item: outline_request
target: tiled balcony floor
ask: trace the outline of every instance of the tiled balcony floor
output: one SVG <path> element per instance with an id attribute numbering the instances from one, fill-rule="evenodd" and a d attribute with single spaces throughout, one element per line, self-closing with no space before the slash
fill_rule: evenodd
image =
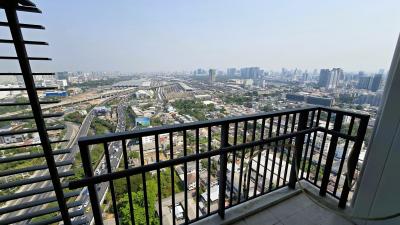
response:
<path id="1" fill-rule="evenodd" d="M 350 225 L 355 224 L 319 206 L 309 199 L 305 194 L 301 193 L 282 202 L 263 211 L 248 217 L 232 224 L 236 225 Z"/>

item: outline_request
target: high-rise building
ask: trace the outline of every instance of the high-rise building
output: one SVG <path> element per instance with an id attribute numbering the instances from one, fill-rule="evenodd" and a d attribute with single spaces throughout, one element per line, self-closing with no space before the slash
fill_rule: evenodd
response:
<path id="1" fill-rule="evenodd" d="M 370 85 L 370 90 L 374 92 L 376 92 L 379 88 L 381 84 L 383 75 L 381 74 L 377 74 L 373 77 L 372 82 Z"/>
<path id="2" fill-rule="evenodd" d="M 246 78 L 255 79 L 260 78 L 260 77 L 262 73 L 262 69 L 261 71 L 259 67 L 249 67 L 245 68 L 241 68 L 240 70 L 240 73 L 242 78 Z"/>
<path id="3" fill-rule="evenodd" d="M 336 88 L 339 74 L 344 72 L 342 70 L 338 68 L 334 68 L 331 72 L 329 69 L 322 69 L 320 70 L 319 83 L 318 82 L 319 87 L 332 88 Z"/>
<path id="4" fill-rule="evenodd" d="M 236 68 L 228 68 L 227 71 L 227 75 L 230 76 L 235 76 L 236 74 L 236 70 L 237 72 Z"/>
<path id="5" fill-rule="evenodd" d="M 344 74 L 343 69 L 339 68 L 333 68 L 332 70 L 332 74 L 335 81 L 336 79 L 336 85 L 340 84 L 341 86 L 344 82 L 345 78 Z"/>
<path id="6" fill-rule="evenodd" d="M 372 82 L 372 78 L 371 76 L 367 76 L 363 75 L 364 76 L 360 76 L 358 81 L 357 88 L 360 89 L 370 89 L 370 86 Z"/>
<path id="7" fill-rule="evenodd" d="M 209 69 L 209 82 L 211 85 L 214 81 L 215 83 L 216 75 L 216 70 L 214 69 Z"/>

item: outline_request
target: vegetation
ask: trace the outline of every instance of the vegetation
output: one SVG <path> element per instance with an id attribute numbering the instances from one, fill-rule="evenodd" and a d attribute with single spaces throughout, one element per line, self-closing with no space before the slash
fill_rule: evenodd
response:
<path id="1" fill-rule="evenodd" d="M 273 106 L 271 104 L 268 104 L 264 105 L 261 109 L 261 110 L 266 112 L 273 111 Z"/>
<path id="2" fill-rule="evenodd" d="M 78 152 L 78 154 L 76 154 L 75 159 L 72 165 L 72 170 L 74 171 L 74 175 L 67 178 L 65 178 L 69 181 L 72 180 L 76 180 L 80 179 L 84 177 L 84 173 L 82 163 L 81 156 Z M 104 149 L 102 145 L 94 145 L 90 150 L 90 155 L 92 162 L 92 167 L 95 168 L 97 167 L 100 162 L 100 161 L 104 154 Z"/>
<path id="3" fill-rule="evenodd" d="M 95 133 L 96 135 L 108 133 L 111 131 L 114 131 L 116 127 L 111 123 L 109 121 L 105 120 L 95 117 L 92 122 L 91 125 L 91 129 L 92 127 L 95 131 Z"/>
<path id="4" fill-rule="evenodd" d="M 128 157 L 131 158 L 138 159 L 140 155 L 138 151 L 131 151 L 128 153 Z"/>
<path id="5" fill-rule="evenodd" d="M 30 222 L 32 223 L 39 222 L 45 220 L 50 219 L 57 216 L 58 213 L 57 212 L 53 212 L 53 213 L 43 215 L 38 217 L 34 217 Z M 56 208 L 58 207 L 58 203 L 56 202 L 53 202 L 49 203 L 46 207 L 47 209 L 52 208 Z"/>
<path id="6" fill-rule="evenodd" d="M 224 102 L 228 104 L 232 104 L 243 105 L 248 102 L 251 102 L 252 100 L 253 99 L 249 96 L 239 95 L 228 95 L 224 96 Z"/>
<path id="7" fill-rule="evenodd" d="M 84 90 L 92 88 L 97 88 L 101 86 L 108 86 L 120 81 L 128 80 L 131 78 L 123 77 L 121 78 L 111 78 L 104 80 L 92 80 L 82 83 L 76 84 L 72 84 L 71 87 L 78 87 Z"/>
<path id="8" fill-rule="evenodd" d="M 134 210 L 135 224 L 146 224 L 146 220 L 144 208 L 143 188 L 142 179 L 142 175 L 136 175 L 130 177 L 130 181 L 132 190 L 132 197 L 134 206 Z M 130 215 L 129 200 L 127 192 L 127 186 L 126 179 L 119 179 L 114 182 L 115 187 L 115 191 L 118 202 L 117 204 L 121 213 L 122 224 L 130 224 Z M 156 211 L 155 206 L 158 198 L 157 181 L 157 176 L 146 172 L 146 190 L 148 201 L 150 224 L 158 224 L 159 220 L 155 213 Z M 172 195 L 171 185 L 171 172 L 170 168 L 166 168 L 166 169 L 160 172 L 160 185 L 162 197 L 163 199 Z M 180 179 L 174 171 L 174 185 L 175 193 L 183 192 L 184 188 L 183 185 L 180 180 Z"/>
<path id="9" fill-rule="evenodd" d="M 178 100 L 171 104 L 177 109 L 178 113 L 191 116 L 199 120 L 205 120 L 207 119 L 206 114 L 210 112 L 215 111 L 215 107 L 213 104 L 205 105 L 200 101 L 198 100 Z"/>
<path id="10" fill-rule="evenodd" d="M 152 117 L 150 121 L 151 122 L 151 126 L 154 126 L 152 127 L 157 126 L 162 126 L 163 124 L 160 118 L 158 117 Z"/>
<path id="11" fill-rule="evenodd" d="M 64 120 L 67 121 L 76 123 L 81 124 L 83 121 L 85 117 L 86 116 L 83 116 L 80 112 L 76 111 L 71 113 L 70 113 L 64 116 Z"/>
<path id="12" fill-rule="evenodd" d="M 134 112 L 131 107 L 127 107 L 127 111 L 125 115 L 126 117 L 126 124 L 128 130 L 129 128 L 129 130 L 133 128 L 135 123 L 136 114 Z"/>
<path id="13" fill-rule="evenodd" d="M 13 112 L 26 109 L 29 107 L 25 105 L 20 105 L 18 106 L 10 106 L 0 107 L 0 114 L 3 114 L 1 115 L 11 112 Z M 25 97 L 16 97 L 15 102 L 18 103 L 28 102 L 29 100 Z"/>
<path id="14" fill-rule="evenodd" d="M 155 208 L 155 204 L 157 200 L 157 183 L 153 180 L 149 180 L 151 181 L 146 182 L 147 198 L 148 202 L 147 203 L 149 215 L 149 224 L 154 225 L 159 224 L 159 220 L 155 213 L 156 209 Z M 136 192 L 132 192 L 132 196 L 134 212 L 134 216 L 135 224 L 140 225 L 145 225 L 146 223 L 145 203 L 144 199 L 144 195 L 142 190 Z M 122 218 L 121 221 L 122 224 L 131 224 L 130 212 L 129 197 L 127 193 L 125 193 L 119 203 Z"/>

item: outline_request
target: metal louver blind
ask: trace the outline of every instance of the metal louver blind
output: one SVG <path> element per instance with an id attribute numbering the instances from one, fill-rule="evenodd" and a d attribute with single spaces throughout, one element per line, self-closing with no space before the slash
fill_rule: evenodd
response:
<path id="1" fill-rule="evenodd" d="M 34 4 L 27 0 L 0 0 L 0 16 L 6 21 L 0 21 L 0 45 L 7 45 L 14 49 L 14 55 L 4 55 L 0 51 L 0 61 L 16 61 L 21 72 L 0 71 L 0 77 L 16 76 L 20 85 L 9 85 L 0 87 L 0 93 L 20 93 L 19 97 L 10 99 L 0 99 L 0 224 L 49 224 L 62 222 L 66 224 L 84 224 L 88 222 L 81 218 L 84 212 L 76 198 L 80 194 L 80 190 L 68 191 L 68 183 L 64 178 L 74 175 L 70 168 L 73 160 L 66 156 L 70 153 L 69 141 L 62 138 L 60 132 L 64 127 L 62 117 L 64 113 L 47 108 L 42 112 L 42 106 L 60 102 L 61 100 L 47 97 L 40 97 L 43 91 L 57 89 L 57 86 L 43 87 L 35 85 L 35 76 L 54 76 L 54 73 L 35 73 L 31 70 L 31 60 L 48 61 L 52 59 L 45 57 L 28 56 L 26 47 L 32 45 L 45 46 L 49 43 L 35 40 L 23 40 L 23 30 L 45 30 L 42 25 L 19 23 L 18 13 L 42 13 Z M 11 39 L 2 37 L 8 32 Z"/>

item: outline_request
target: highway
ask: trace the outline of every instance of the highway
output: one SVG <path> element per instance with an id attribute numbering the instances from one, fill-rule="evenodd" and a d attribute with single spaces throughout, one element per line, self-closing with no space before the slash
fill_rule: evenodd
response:
<path id="1" fill-rule="evenodd" d="M 55 156 L 55 161 L 60 162 L 75 159 L 75 155 L 79 152 L 79 148 L 77 142 L 79 137 L 87 136 L 92 121 L 94 117 L 93 109 L 86 116 L 83 121 L 77 132 L 70 129 L 67 123 L 67 131 L 65 136 L 69 141 L 65 148 L 68 149 L 69 147 L 72 151 L 68 154 L 59 155 Z M 3 207 L 6 207 L 10 205 L 17 205 L 23 202 L 29 202 L 49 197 L 54 196 L 54 192 L 48 192 L 22 198 L 21 198 L 7 202 Z M 4 219 L 10 218 L 27 213 L 35 212 L 42 209 L 43 205 L 33 207 L 29 208 L 20 210 L 12 213 L 5 214 L 0 216 L 0 221 Z M 47 187 L 52 185 L 50 180 L 48 181 L 40 182 L 29 185 L 25 185 L 20 188 L 17 192 L 23 192 L 36 189 Z M 36 172 L 30 177 L 37 177 L 44 176 L 48 174 L 48 170 L 41 170 Z M 58 172 L 65 172 L 70 170 L 71 166 L 66 166 L 58 167 Z M 118 124 L 122 124 L 118 116 L 118 122 L 117 131 L 122 127 Z M 101 103 L 104 104 L 108 101 L 119 96 L 114 96 Z M 30 221 L 23 221 L 16 224 L 20 225 L 26 224 Z M 118 107 L 118 114 L 122 114 L 124 112 L 120 112 L 120 107 Z M 125 128 L 125 121 L 123 121 L 123 130 Z"/>
<path id="2" fill-rule="evenodd" d="M 92 111 L 90 111 L 82 123 L 74 139 L 73 137 L 74 132 L 71 132 L 71 136 L 66 137 L 70 139 L 66 147 L 71 149 L 71 153 L 67 154 L 59 155 L 55 157 L 55 161 L 58 162 L 66 161 L 74 159 L 76 154 L 79 150 L 79 149 L 76 143 L 77 137 L 86 136 L 90 128 L 90 125 L 94 117 Z M 6 205 L 12 205 L 19 204 L 22 202 L 28 202 L 50 197 L 54 195 L 53 192 L 45 192 L 47 193 L 40 194 L 18 199 L 14 201 L 9 201 Z M 37 206 L 18 211 L 13 213 L 6 214 L 0 219 L 4 219 L 17 216 L 22 214 L 35 212 L 42 209 L 43 205 Z M 18 191 L 21 192 L 51 186 L 51 181 L 45 181 L 43 182 L 35 183 L 31 185 L 25 185 Z M 48 174 L 48 170 L 41 170 L 43 171 L 36 171 L 31 177 L 44 176 Z M 71 166 L 63 166 L 58 168 L 58 172 L 64 172 L 69 171 Z M 17 224 L 27 224 L 29 221 L 24 221 Z"/>
<path id="3" fill-rule="evenodd" d="M 113 142 L 108 145 L 110 156 L 110 161 L 111 167 L 113 171 L 118 167 L 123 155 L 122 150 L 121 142 Z M 120 132 L 125 131 L 126 128 L 125 113 L 127 105 L 124 105 L 125 100 L 121 100 L 117 108 L 117 113 L 118 117 L 117 126 L 115 132 Z M 80 194 L 77 199 L 82 201 L 84 204 L 81 206 L 77 207 L 78 211 L 82 207 L 89 209 L 90 207 L 90 201 L 89 194 L 87 188 L 83 188 Z M 97 193 L 101 204 L 104 200 L 109 187 L 109 183 L 108 182 L 102 183 L 96 186 Z M 94 171 L 95 175 L 106 174 L 107 172 L 108 174 L 106 160 L 104 155 L 100 162 Z M 85 215 L 80 218 L 83 219 L 87 219 L 87 221 L 93 222 L 93 218 L 92 211 L 88 209 L 88 211 Z"/>

